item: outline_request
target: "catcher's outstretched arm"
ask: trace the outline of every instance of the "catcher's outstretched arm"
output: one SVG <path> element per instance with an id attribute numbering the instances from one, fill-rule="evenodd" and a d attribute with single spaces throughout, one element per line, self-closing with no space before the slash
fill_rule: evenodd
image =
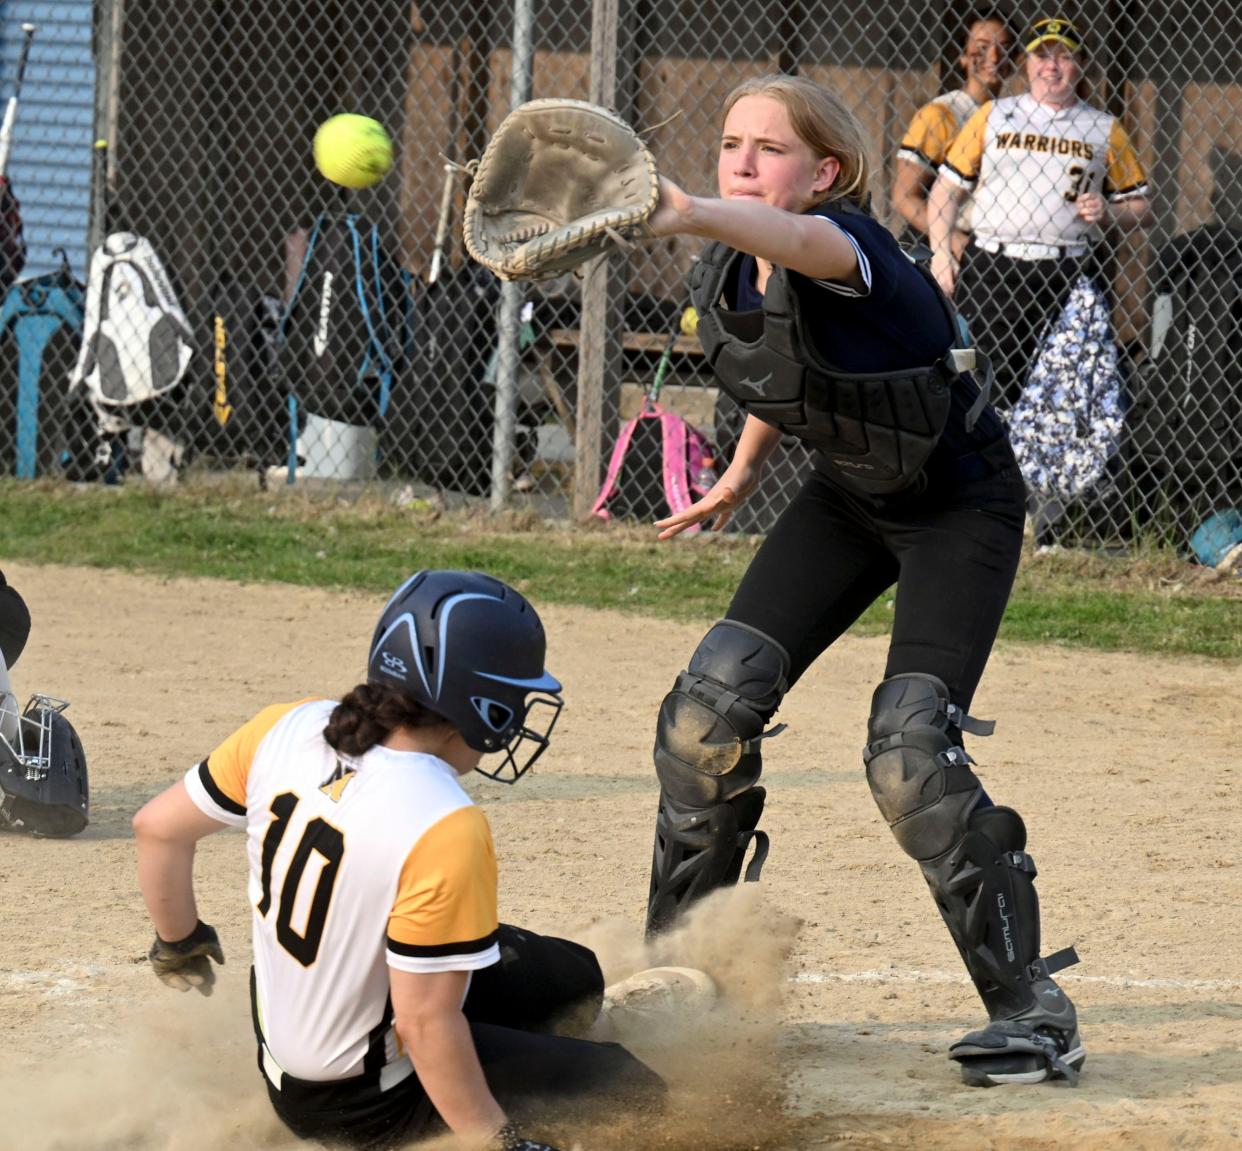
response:
<path id="1" fill-rule="evenodd" d="M 713 240 L 811 278 L 863 287 L 856 250 L 845 233 L 820 217 L 801 215 L 750 197 L 711 198 L 691 196 L 667 178 L 660 177 L 660 200 L 647 225 L 655 235 L 690 234 Z"/>

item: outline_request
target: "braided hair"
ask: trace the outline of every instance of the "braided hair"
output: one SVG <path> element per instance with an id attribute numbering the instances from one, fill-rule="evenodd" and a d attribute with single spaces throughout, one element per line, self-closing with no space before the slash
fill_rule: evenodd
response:
<path id="1" fill-rule="evenodd" d="M 413 699 L 388 686 L 363 683 L 356 686 L 344 696 L 331 713 L 323 734 L 326 742 L 341 755 L 358 757 L 380 743 L 397 727 L 426 728 L 446 725 L 448 721 Z"/>

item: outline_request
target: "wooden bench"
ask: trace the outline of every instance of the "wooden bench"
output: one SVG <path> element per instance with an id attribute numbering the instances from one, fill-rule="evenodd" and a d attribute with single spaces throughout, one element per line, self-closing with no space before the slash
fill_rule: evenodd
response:
<path id="1" fill-rule="evenodd" d="M 627 331 L 622 333 L 621 342 L 623 350 L 648 353 L 662 354 L 668 342 L 668 336 L 660 333 Z M 557 347 L 577 347 L 580 341 L 580 332 L 576 329 L 565 329 L 557 328 L 548 330 L 548 338 L 551 344 Z M 704 353 L 697 337 L 678 334 L 673 340 L 673 353 L 701 357 Z"/>
<path id="2" fill-rule="evenodd" d="M 576 440 L 576 421 L 557 377 L 551 357 L 554 349 L 579 348 L 580 334 L 578 329 L 554 328 L 548 330 L 537 343 L 536 365 L 544 391 L 571 439 Z M 711 392 L 710 403 L 714 405 L 715 389 L 701 389 L 670 385 L 666 392 L 669 408 L 699 427 L 704 417 L 704 402 L 710 399 L 704 394 L 696 397 L 690 394 Z M 661 355 L 669 344 L 668 336 L 660 333 L 626 331 L 620 336 L 623 351 Z M 703 358 L 702 347 L 696 337 L 679 334 L 673 339 L 672 350 L 674 354 Z M 645 394 L 646 387 L 630 382 L 622 384 L 622 419 L 627 418 L 637 412 L 637 404 L 633 399 L 633 393 Z M 690 410 L 683 410 L 682 399 Z"/>

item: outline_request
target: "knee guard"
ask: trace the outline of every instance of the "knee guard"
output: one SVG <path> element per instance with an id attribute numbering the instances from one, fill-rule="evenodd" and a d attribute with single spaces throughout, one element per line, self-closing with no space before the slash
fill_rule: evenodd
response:
<path id="1" fill-rule="evenodd" d="M 757 879 L 767 852 L 767 836 L 756 829 L 766 794 L 756 784 L 762 769 L 760 742 L 784 729 L 782 724 L 764 733 L 764 727 L 786 692 L 790 660 L 783 648 L 764 634 L 739 623 L 721 621 L 709 631 L 660 707 L 654 753 L 656 772 L 661 784 L 647 922 L 648 934 L 667 926 L 684 906 L 713 889 L 739 881 L 748 846 L 754 840 L 756 852 L 745 872 L 748 882 Z"/>
<path id="2" fill-rule="evenodd" d="M 85 756 L 78 735 L 63 713 L 66 702 L 36 693 L 18 719 L 16 739 L 0 737 L 0 827 L 44 837 L 70 837 L 84 829 L 89 819 L 89 791 Z"/>
<path id="3" fill-rule="evenodd" d="M 933 675 L 907 674 L 886 679 L 874 693 L 865 760 L 872 794 L 904 851 L 918 861 L 940 911 L 991 1018 L 1013 1018 L 1035 1007 L 1053 972 L 1078 960 L 1072 948 L 1040 960 L 1039 906 L 1034 886 L 1036 867 L 1026 851 L 1026 828 L 1015 811 L 985 803 L 982 786 L 970 767 L 973 761 L 952 735 L 954 728 L 986 736 L 994 727 L 971 718 L 950 702 L 946 686 Z"/>
<path id="4" fill-rule="evenodd" d="M 970 767 L 971 758 L 951 734 L 954 728 L 990 735 L 993 726 L 973 719 L 950 702 L 947 687 L 936 676 L 908 673 L 886 679 L 874 692 L 864 759 L 872 795 L 902 848 L 919 861 L 940 857 L 960 839 L 970 814 L 983 797 L 982 787 Z"/>

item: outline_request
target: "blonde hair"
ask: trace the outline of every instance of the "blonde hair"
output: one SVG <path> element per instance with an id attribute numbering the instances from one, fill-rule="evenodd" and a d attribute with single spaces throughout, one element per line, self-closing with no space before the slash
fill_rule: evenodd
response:
<path id="1" fill-rule="evenodd" d="M 854 114 L 835 92 L 805 77 L 783 74 L 769 74 L 744 81 L 733 89 L 725 99 L 721 122 L 744 96 L 766 96 L 778 100 L 785 108 L 795 134 L 820 158 L 831 156 L 840 163 L 840 174 L 820 202 L 847 198 L 862 206 L 867 205 L 872 167 L 862 126 Z"/>

